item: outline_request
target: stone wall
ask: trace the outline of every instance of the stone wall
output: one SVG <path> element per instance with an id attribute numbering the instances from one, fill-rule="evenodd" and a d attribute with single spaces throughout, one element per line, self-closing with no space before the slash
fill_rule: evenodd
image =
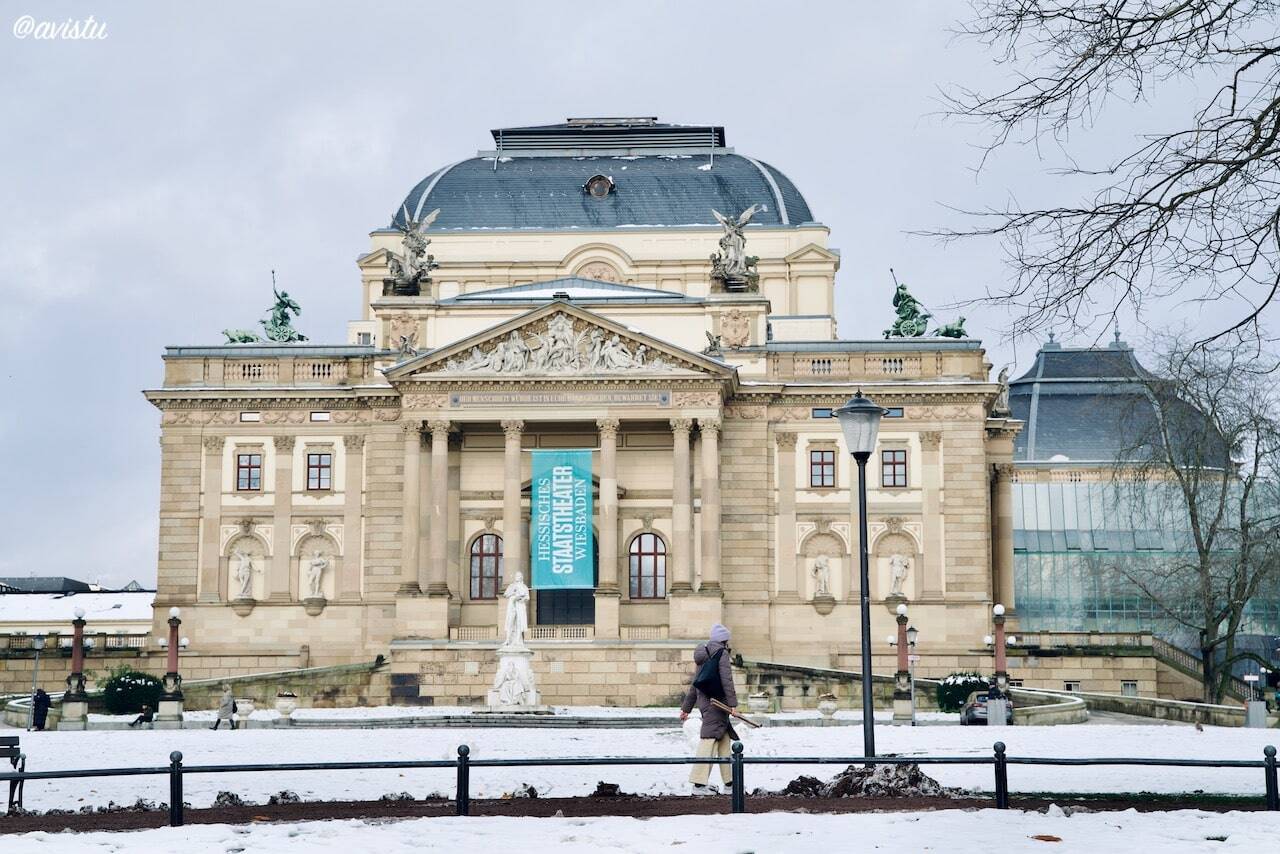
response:
<path id="1" fill-rule="evenodd" d="M 676 705 L 683 696 L 693 672 L 693 647 L 685 642 L 630 642 L 625 645 L 597 642 L 585 646 L 566 643 L 528 644 L 534 653 L 532 664 L 543 704 L 562 705 L 625 706 Z M 423 641 L 393 643 L 390 666 L 385 676 L 385 696 L 381 694 L 383 674 L 375 681 L 373 702 L 395 705 L 483 705 L 497 671 L 496 644 L 448 644 Z"/>

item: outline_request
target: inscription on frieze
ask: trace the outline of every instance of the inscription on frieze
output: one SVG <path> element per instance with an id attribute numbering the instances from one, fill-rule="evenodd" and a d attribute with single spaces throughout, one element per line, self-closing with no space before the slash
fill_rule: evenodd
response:
<path id="1" fill-rule="evenodd" d="M 449 395 L 449 406 L 453 408 L 474 406 L 481 407 L 531 406 L 538 407 L 605 404 L 667 407 L 671 403 L 671 392 L 666 390 L 608 391 L 566 391 L 548 390 L 544 391 L 490 391 L 454 392 Z"/>

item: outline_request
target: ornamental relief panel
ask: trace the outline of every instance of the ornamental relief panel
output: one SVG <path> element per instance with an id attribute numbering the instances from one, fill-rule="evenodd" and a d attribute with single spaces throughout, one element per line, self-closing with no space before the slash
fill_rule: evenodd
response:
<path id="1" fill-rule="evenodd" d="M 222 524 L 219 528 L 219 555 L 226 555 L 228 551 L 228 544 L 233 540 L 240 537 L 258 537 L 265 545 L 265 552 L 268 557 L 274 553 L 272 524 L 260 524 L 250 519 L 245 519 L 235 524 Z"/>
<path id="2" fill-rule="evenodd" d="M 757 420 L 765 418 L 768 408 L 764 405 L 729 405 L 724 408 L 725 417 L 730 418 L 749 420 Z"/>
<path id="3" fill-rule="evenodd" d="M 401 401 L 402 406 L 407 409 L 441 409 L 449 406 L 449 394 L 415 393 L 402 394 Z"/>
<path id="4" fill-rule="evenodd" d="M 299 544 L 304 538 L 329 536 L 337 547 L 337 555 L 344 554 L 343 543 L 344 526 L 339 523 L 333 523 L 323 519 L 313 519 L 301 524 L 291 524 L 290 529 L 290 554 L 302 554 L 299 550 Z"/>
<path id="5" fill-rule="evenodd" d="M 617 284 L 621 284 L 621 277 L 619 271 L 612 265 L 603 261 L 592 261 L 579 268 L 574 274 L 576 277 Z"/>
<path id="6" fill-rule="evenodd" d="M 699 391 L 695 392 L 672 392 L 672 406 L 677 407 L 718 407 L 721 403 L 721 394 L 717 391 Z"/>
<path id="7" fill-rule="evenodd" d="M 721 337 L 723 345 L 733 348 L 740 348 L 749 343 L 750 333 L 750 320 L 747 315 L 738 309 L 732 309 L 721 318 Z"/>
<path id="8" fill-rule="evenodd" d="M 652 352 L 646 344 L 621 336 L 563 312 L 557 312 L 549 316 L 511 331 L 504 336 L 473 346 L 469 352 L 450 358 L 442 365 L 431 366 L 428 371 L 448 375 L 499 375 L 503 376 L 604 374 L 663 371 L 675 368 L 699 369 L 692 364 Z"/>

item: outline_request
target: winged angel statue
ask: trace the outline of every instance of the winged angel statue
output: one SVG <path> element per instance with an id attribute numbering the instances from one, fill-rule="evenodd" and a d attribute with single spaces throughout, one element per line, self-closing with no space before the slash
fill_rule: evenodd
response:
<path id="1" fill-rule="evenodd" d="M 399 229 L 402 235 L 402 244 L 404 251 L 403 256 L 389 252 L 388 264 L 391 277 L 401 286 L 419 284 L 427 278 L 432 270 L 438 267 L 433 255 L 427 254 L 427 247 L 431 242 L 425 233 L 441 212 L 439 208 L 430 212 L 421 220 L 413 220 L 406 206 L 402 206 L 403 222 Z"/>
<path id="2" fill-rule="evenodd" d="M 725 231 L 719 241 L 720 252 L 711 255 L 713 276 L 727 283 L 746 284 L 753 284 L 759 279 L 755 269 L 758 257 L 746 255 L 744 229 L 757 212 L 764 210 L 764 205 L 753 204 L 736 217 L 725 215 L 712 208 L 712 213 Z"/>

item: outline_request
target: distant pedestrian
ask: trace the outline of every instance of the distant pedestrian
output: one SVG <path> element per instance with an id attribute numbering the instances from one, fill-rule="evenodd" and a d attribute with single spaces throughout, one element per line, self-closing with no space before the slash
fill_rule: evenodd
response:
<path id="1" fill-rule="evenodd" d="M 32 722 L 33 729 L 36 731 L 43 731 L 46 726 L 48 714 L 51 706 L 51 697 L 42 689 L 37 689 L 32 700 L 33 715 Z"/>
<path id="2" fill-rule="evenodd" d="M 695 649 L 694 660 L 697 670 L 681 707 L 680 720 L 685 721 L 696 704 L 701 714 L 700 740 L 695 756 L 708 758 L 729 757 L 731 752 L 731 736 L 737 738 L 731 726 L 728 712 L 711 704 L 714 698 L 733 710 L 738 704 L 733 682 L 729 644 L 730 630 L 717 622 L 711 629 L 709 641 L 701 644 Z M 719 791 L 709 783 L 711 764 L 693 764 L 689 779 L 695 794 L 714 794 Z M 728 763 L 720 764 L 721 777 L 726 787 L 731 786 L 732 772 Z"/>
<path id="3" fill-rule="evenodd" d="M 217 711 L 217 718 L 212 728 L 213 730 L 217 730 L 220 724 L 225 720 L 229 723 L 231 729 L 234 730 L 238 728 L 234 715 L 237 709 L 235 701 L 229 686 L 225 686 Z"/>
<path id="4" fill-rule="evenodd" d="M 129 726 L 131 728 L 139 726 L 143 724 L 152 724 L 154 721 L 154 712 L 149 705 L 144 704 L 141 709 L 141 712 Z"/>

